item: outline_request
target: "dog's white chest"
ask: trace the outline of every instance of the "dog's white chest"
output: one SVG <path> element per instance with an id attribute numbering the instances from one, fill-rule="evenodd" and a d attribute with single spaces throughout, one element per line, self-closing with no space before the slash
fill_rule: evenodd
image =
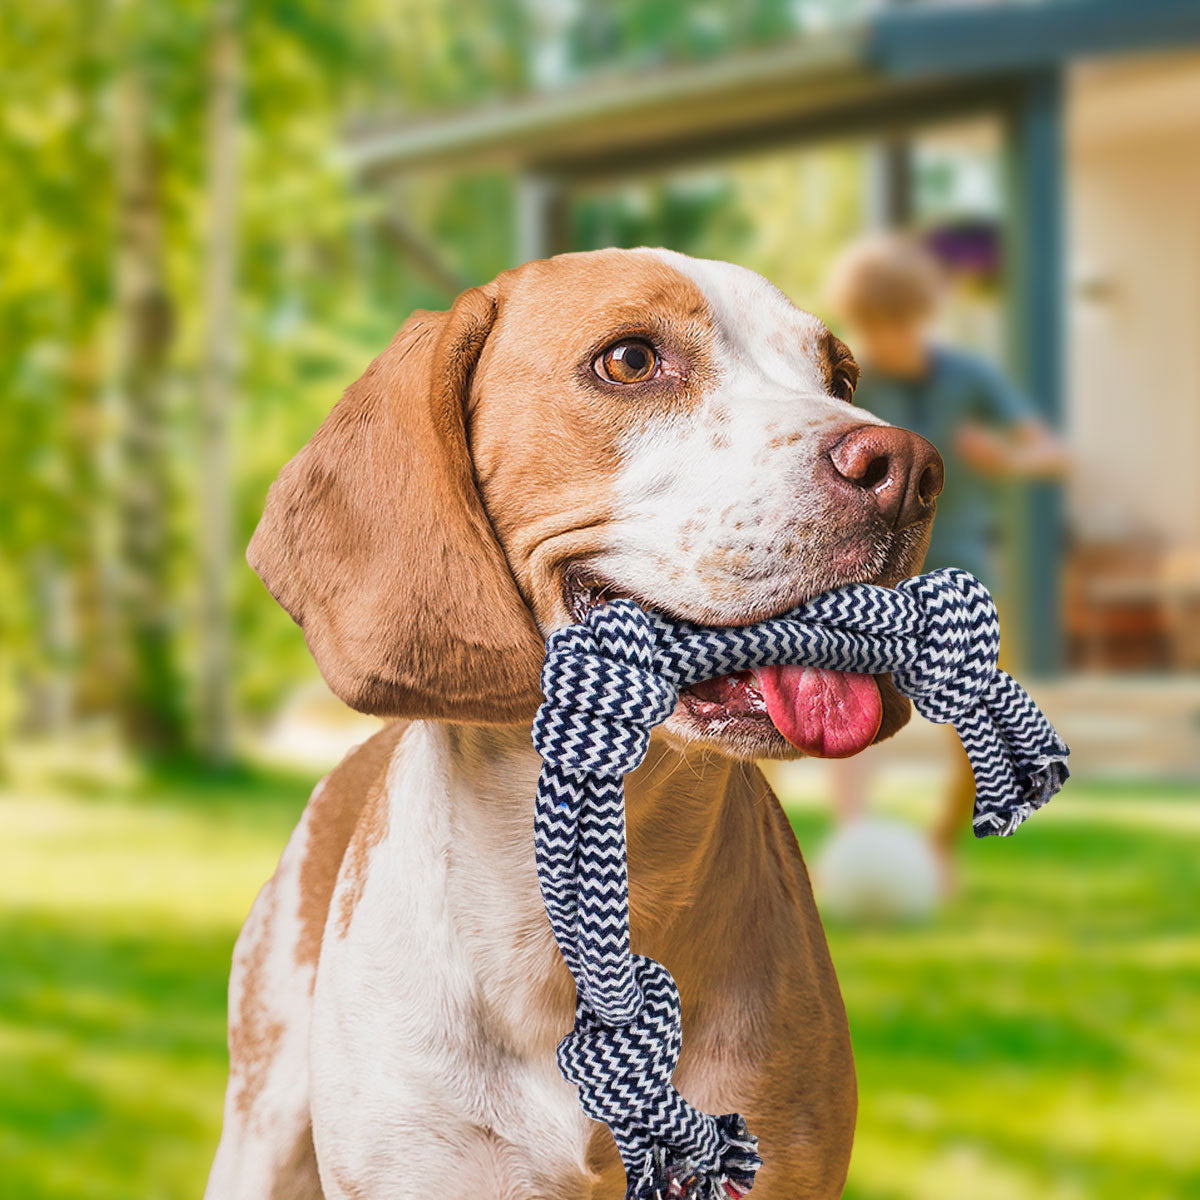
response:
<path id="1" fill-rule="evenodd" d="M 591 1195 L 585 1156 L 592 1127 L 554 1063 L 554 1045 L 570 1025 L 570 1009 L 546 1000 L 556 989 L 545 977 L 560 966 L 538 896 L 530 839 L 526 856 L 496 854 L 496 843 L 521 845 L 496 824 L 521 818 L 486 806 L 489 797 L 461 793 L 477 785 L 476 773 L 456 761 L 446 726 L 416 725 L 406 735 L 387 778 L 386 792 L 347 853 L 330 908 L 314 997 L 311 1062 L 313 1131 L 323 1178 L 351 1195 L 405 1196 L 404 1173 L 419 1173 L 412 1195 L 514 1197 Z M 507 796 L 534 794 L 519 760 L 488 765 Z M 485 856 L 480 839 L 492 841 Z"/>

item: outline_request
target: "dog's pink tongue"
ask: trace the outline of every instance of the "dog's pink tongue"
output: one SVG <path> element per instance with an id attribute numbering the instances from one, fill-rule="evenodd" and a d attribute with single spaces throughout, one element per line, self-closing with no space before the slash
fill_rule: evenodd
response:
<path id="1" fill-rule="evenodd" d="M 771 666 L 757 668 L 755 675 L 772 723 L 787 740 L 810 755 L 831 758 L 847 757 L 860 751 L 871 743 L 879 729 L 882 717 L 882 700 L 874 676 L 802 666 Z"/>

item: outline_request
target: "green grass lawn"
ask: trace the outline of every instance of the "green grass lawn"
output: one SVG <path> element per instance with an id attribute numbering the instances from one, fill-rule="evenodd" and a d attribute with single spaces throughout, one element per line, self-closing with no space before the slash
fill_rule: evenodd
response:
<path id="1" fill-rule="evenodd" d="M 928 926 L 889 930 L 829 929 L 850 1016 L 860 1076 L 860 1124 L 847 1198 L 862 1200 L 1176 1200 L 1200 1194 L 1200 950 L 1196 918 L 1200 864 L 1200 790 L 1072 784 L 1071 791 L 1011 840 L 965 846 L 962 896 Z M 232 941 L 255 892 L 269 872 L 308 791 L 305 780 L 248 773 L 217 779 L 166 778 L 11 787 L 0 792 L 0 1196 L 28 1200 L 151 1200 L 199 1196 L 218 1133 L 224 1070 L 224 990 Z M 811 797 L 794 797 L 793 815 L 803 848 L 818 846 L 826 821 Z"/>

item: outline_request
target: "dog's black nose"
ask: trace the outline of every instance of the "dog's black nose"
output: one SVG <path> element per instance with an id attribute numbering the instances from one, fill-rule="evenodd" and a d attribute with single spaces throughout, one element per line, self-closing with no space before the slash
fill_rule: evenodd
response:
<path id="1" fill-rule="evenodd" d="M 927 515 L 944 482 L 944 465 L 936 449 L 926 440 L 907 430 L 891 426 L 863 425 L 842 434 L 826 451 L 840 485 L 869 493 L 885 519 L 895 528 L 903 528 Z"/>

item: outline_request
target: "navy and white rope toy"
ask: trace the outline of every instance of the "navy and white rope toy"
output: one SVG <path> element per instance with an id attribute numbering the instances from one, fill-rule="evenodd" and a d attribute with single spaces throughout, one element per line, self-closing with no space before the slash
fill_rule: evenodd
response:
<path id="1" fill-rule="evenodd" d="M 931 722 L 954 724 L 971 762 L 976 782 L 975 835 L 1007 835 L 1058 791 L 1068 776 L 1066 745 L 1021 686 L 997 667 L 999 629 L 995 606 L 986 588 L 966 571 L 942 570 L 902 581 L 896 589 L 856 584 L 823 594 L 783 616 L 745 627 L 705 628 L 646 611 L 628 599 L 593 607 L 584 621 L 551 634 L 542 675 L 543 702 L 533 726 L 533 741 L 543 760 L 537 793 L 535 839 L 539 883 L 555 937 L 578 986 L 575 1027 L 559 1045 L 558 1062 L 589 1116 L 609 1124 L 627 1171 L 627 1200 L 726 1200 L 746 1194 L 761 1163 L 756 1141 L 739 1115 L 714 1116 L 695 1110 L 671 1085 L 681 1046 L 680 1000 L 667 968 L 630 950 L 623 776 L 642 763 L 653 727 L 672 714 L 681 688 L 709 678 L 765 665 L 800 664 L 859 673 L 891 673 L 896 685 Z"/>

